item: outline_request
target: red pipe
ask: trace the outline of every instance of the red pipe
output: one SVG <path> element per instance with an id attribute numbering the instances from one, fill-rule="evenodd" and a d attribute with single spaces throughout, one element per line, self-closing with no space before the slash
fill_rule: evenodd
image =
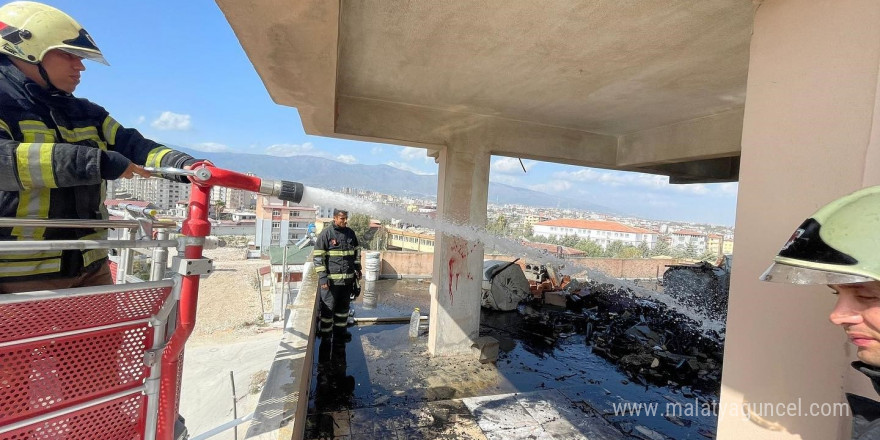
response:
<path id="1" fill-rule="evenodd" d="M 160 399 L 157 436 L 157 440 L 173 440 L 174 426 L 179 410 L 179 394 L 184 345 L 195 327 L 200 274 L 182 276 L 177 326 L 163 353 L 162 362 L 162 374 L 160 382 Z M 210 186 L 192 184 L 188 218 L 184 221 L 182 231 L 185 236 L 205 238 L 210 232 L 210 224 L 208 220 Z M 184 257 L 187 259 L 202 259 L 203 244 L 185 246 Z"/>
<path id="2" fill-rule="evenodd" d="M 198 182 L 202 185 L 213 186 L 221 186 L 229 188 L 246 190 L 259 193 L 261 188 L 262 179 L 255 176 L 251 176 L 228 170 L 209 166 L 205 167 L 210 171 L 211 176 L 208 180 Z"/>

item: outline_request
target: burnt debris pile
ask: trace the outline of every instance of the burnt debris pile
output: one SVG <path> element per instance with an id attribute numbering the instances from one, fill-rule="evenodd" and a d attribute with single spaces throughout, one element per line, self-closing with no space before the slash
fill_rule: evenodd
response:
<path id="1" fill-rule="evenodd" d="M 519 308 L 524 315 L 522 330 L 551 342 L 562 335 L 577 333 L 585 335 L 585 341 L 594 353 L 616 364 L 635 382 L 679 388 L 686 392 L 690 389 L 697 393 L 717 393 L 720 389 L 720 383 L 723 353 L 723 337 L 716 332 L 703 330 L 697 322 L 684 316 L 662 303 L 637 296 L 629 289 L 595 282 L 580 283 L 574 282 L 566 288 L 568 298 L 565 309 L 532 305 Z"/>

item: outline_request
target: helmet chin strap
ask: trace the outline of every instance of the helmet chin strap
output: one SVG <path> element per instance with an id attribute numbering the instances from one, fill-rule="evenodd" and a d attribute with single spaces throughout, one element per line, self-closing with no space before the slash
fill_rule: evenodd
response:
<path id="1" fill-rule="evenodd" d="M 41 76 L 48 85 L 47 91 L 53 94 L 56 93 L 67 93 L 57 88 L 54 84 L 53 84 L 49 78 L 47 71 L 43 67 L 42 63 L 38 63 L 37 65 L 39 72 Z"/>

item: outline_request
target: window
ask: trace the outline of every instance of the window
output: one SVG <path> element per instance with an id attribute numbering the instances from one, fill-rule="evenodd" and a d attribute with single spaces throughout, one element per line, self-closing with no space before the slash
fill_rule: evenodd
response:
<path id="1" fill-rule="evenodd" d="M 291 214 L 292 217 L 298 217 L 300 216 L 300 212 L 298 211 L 292 211 Z"/>
<path id="2" fill-rule="evenodd" d="M 289 227 L 292 228 L 300 228 L 300 224 L 297 222 L 292 221 L 290 222 L 289 223 Z"/>
<path id="3" fill-rule="evenodd" d="M 274 233 L 271 235 L 271 239 L 274 243 L 275 242 L 279 241 L 280 237 L 280 234 L 276 233 Z"/>
<path id="4" fill-rule="evenodd" d="M 280 222 L 278 221 L 273 221 L 271 227 L 274 229 L 280 228 Z"/>
<path id="5" fill-rule="evenodd" d="M 275 216 L 279 216 L 280 214 L 280 210 L 274 209 L 272 211 L 272 215 Z"/>

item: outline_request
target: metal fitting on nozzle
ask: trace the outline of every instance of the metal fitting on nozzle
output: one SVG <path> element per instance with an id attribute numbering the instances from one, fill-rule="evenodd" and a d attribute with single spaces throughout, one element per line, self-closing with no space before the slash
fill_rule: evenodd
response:
<path id="1" fill-rule="evenodd" d="M 263 179 L 261 182 L 260 193 L 265 195 L 274 196 L 281 200 L 289 201 L 295 203 L 299 203 L 302 199 L 304 191 L 304 187 L 302 183 L 279 180 L 275 180 Z"/>

